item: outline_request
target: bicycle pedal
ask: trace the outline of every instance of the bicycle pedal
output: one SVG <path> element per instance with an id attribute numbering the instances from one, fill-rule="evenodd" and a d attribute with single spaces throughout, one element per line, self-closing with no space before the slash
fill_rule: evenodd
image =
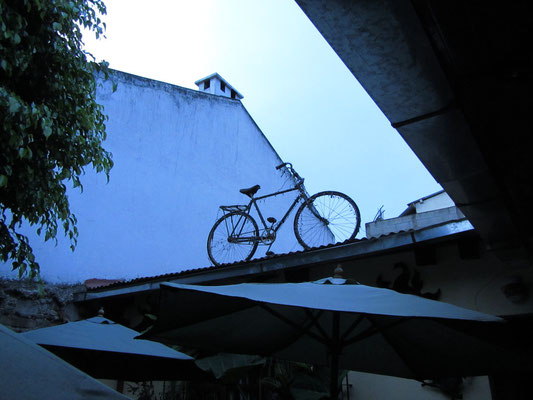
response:
<path id="1" fill-rule="evenodd" d="M 267 251 L 265 254 L 267 255 L 265 256 L 271 256 L 275 254 L 275 253 L 271 251 Z"/>

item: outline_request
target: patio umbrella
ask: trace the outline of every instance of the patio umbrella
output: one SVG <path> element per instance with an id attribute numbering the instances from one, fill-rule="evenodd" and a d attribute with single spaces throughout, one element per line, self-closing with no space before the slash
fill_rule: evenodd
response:
<path id="1" fill-rule="evenodd" d="M 202 286 L 167 283 L 161 285 L 159 314 L 154 327 L 144 334 L 142 338 L 221 352 L 264 355 L 331 367 L 331 394 L 334 399 L 338 390 L 338 368 L 407 378 L 422 379 L 440 377 L 486 375 L 515 360 L 507 351 L 491 342 L 489 336 L 497 334 L 503 324 L 500 318 L 448 304 L 384 289 L 349 283 L 343 279 L 329 278 L 318 282 L 267 284 L 244 284 L 220 286 Z"/>
<path id="2" fill-rule="evenodd" d="M 125 400 L 129 399 L 75 368 L 53 354 L 20 335 L 12 331 L 0 324 L 0 362 L 2 369 L 0 383 L 0 398 L 5 399 L 14 399 L 37 400 L 45 399 L 66 400 Z"/>
<path id="3" fill-rule="evenodd" d="M 88 319 L 25 332 L 20 335 L 42 346 L 95 378 L 135 381 L 158 380 L 186 380 L 209 377 L 209 376 L 196 366 L 192 357 L 161 344 L 150 341 L 133 339 L 140 333 L 102 317 L 96 317 Z"/>

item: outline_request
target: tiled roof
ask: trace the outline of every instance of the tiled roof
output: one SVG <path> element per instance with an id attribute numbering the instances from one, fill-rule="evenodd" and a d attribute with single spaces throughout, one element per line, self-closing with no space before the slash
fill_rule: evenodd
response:
<path id="1" fill-rule="evenodd" d="M 474 230 L 472 226 L 467 219 L 450 221 L 417 230 L 402 230 L 382 235 L 376 238 L 370 238 L 354 239 L 339 243 L 297 251 L 267 256 L 245 261 L 213 266 L 183 270 L 178 272 L 153 276 L 139 277 L 134 279 L 116 282 L 99 286 L 87 287 L 85 295 L 80 293 L 79 301 L 127 293 L 122 289 L 133 289 L 132 293 L 136 291 L 153 290 L 159 282 L 181 280 L 185 283 L 206 282 L 210 279 L 196 279 L 202 275 L 219 272 L 227 273 L 234 277 L 238 276 L 242 273 L 249 273 L 250 269 L 254 269 L 258 272 L 271 271 L 311 264 L 323 263 L 329 261 L 357 257 L 363 257 L 389 250 L 465 232 Z M 221 277 L 212 277 L 217 280 Z"/>
<path id="2" fill-rule="evenodd" d="M 140 277 L 129 280 L 121 280 L 91 279 L 91 285 L 86 285 L 88 292 L 104 289 L 113 288 L 151 281 L 164 281 L 187 275 L 214 270 L 222 269 L 239 265 L 244 265 L 288 256 L 296 254 L 301 254 L 313 251 L 340 246 L 369 240 L 366 237 L 361 239 L 353 239 L 333 244 L 280 254 L 275 254 L 258 258 L 254 258 L 248 261 L 242 261 L 224 264 L 217 266 L 203 267 L 183 270 L 178 272 L 152 276 Z M 101 285 L 95 285 L 96 282 L 101 282 Z"/>

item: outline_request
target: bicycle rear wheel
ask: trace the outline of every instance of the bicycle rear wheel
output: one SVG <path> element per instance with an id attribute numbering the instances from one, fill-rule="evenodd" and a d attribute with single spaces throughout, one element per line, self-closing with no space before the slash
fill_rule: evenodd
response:
<path id="1" fill-rule="evenodd" d="M 257 224 L 251 216 L 242 212 L 236 211 L 225 215 L 216 222 L 209 234 L 207 244 L 207 249 L 208 255 L 213 264 L 217 266 L 223 264 L 249 260 L 256 251 L 258 244 L 258 229 Z"/>
<path id="2" fill-rule="evenodd" d="M 352 199 L 343 193 L 331 191 L 326 191 L 315 194 L 302 204 L 295 215 L 294 226 L 295 235 L 299 243 L 306 249 L 316 247 L 342 242 L 355 238 L 360 228 L 360 213 L 358 207 Z"/>

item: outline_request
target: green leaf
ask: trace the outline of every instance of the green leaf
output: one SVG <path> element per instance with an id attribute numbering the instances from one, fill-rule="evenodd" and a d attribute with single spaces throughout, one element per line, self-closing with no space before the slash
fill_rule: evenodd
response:
<path id="1" fill-rule="evenodd" d="M 103 35 L 104 27 L 100 17 L 106 10 L 102 0 L 25 0 L 7 2 L 21 6 L 7 8 L 2 1 L 0 7 L 0 108 L 0 131 L 2 135 L 0 165 L 0 215 L 12 214 L 11 222 L 0 219 L 0 260 L 12 260 L 12 265 L 22 275 L 38 277 L 39 267 L 27 237 L 18 232 L 23 221 L 36 226 L 37 233 L 44 233 L 44 239 L 57 241 L 57 228 L 68 226 L 67 235 L 73 250 L 78 236 L 75 218 L 70 210 L 64 179 L 70 179 L 82 189 L 81 179 L 85 167 L 90 164 L 108 177 L 112 164 L 111 154 L 104 149 L 106 115 L 95 99 L 95 71 L 99 71 L 100 77 L 110 75 L 106 64 L 89 62 L 90 54 L 84 50 L 80 27 L 84 26 L 94 34 Z"/>
<path id="2" fill-rule="evenodd" d="M 45 126 L 43 129 L 43 133 L 46 139 L 48 139 L 52 133 L 52 129 L 48 126 Z"/>
<path id="3" fill-rule="evenodd" d="M 14 113 L 16 113 L 21 107 L 21 105 L 19 101 L 13 97 L 10 97 L 9 100 L 9 112 L 13 114 Z"/>

